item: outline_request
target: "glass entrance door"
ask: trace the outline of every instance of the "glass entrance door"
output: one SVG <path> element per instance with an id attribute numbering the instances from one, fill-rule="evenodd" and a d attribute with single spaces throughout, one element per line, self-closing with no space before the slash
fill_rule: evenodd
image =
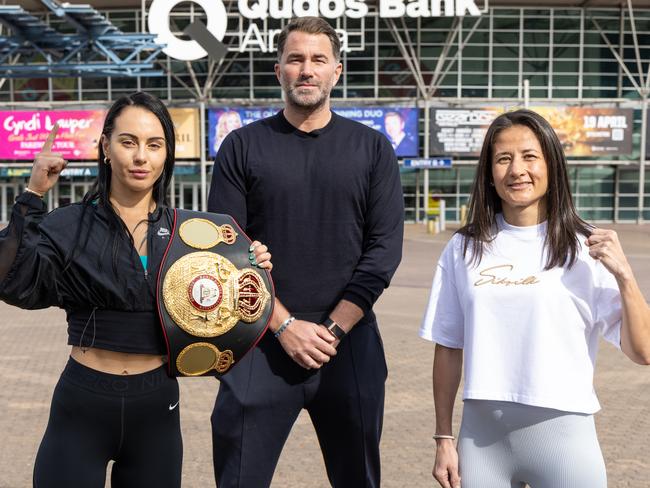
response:
<path id="1" fill-rule="evenodd" d="M 400 168 L 400 174 L 404 198 L 405 214 L 404 218 L 406 222 L 422 222 L 424 219 L 424 213 L 423 170 L 407 168 Z"/>
<path id="2" fill-rule="evenodd" d="M 7 183 L 0 183 L 0 223 L 7 223 L 10 217 L 12 208 L 16 197 L 18 196 L 22 189 L 22 184 L 14 182 Z"/>
<path id="3" fill-rule="evenodd" d="M 92 185 L 92 182 L 76 182 L 72 183 L 71 182 L 70 199 L 71 203 L 80 202 L 83 198 L 85 194 L 89 191 Z"/>
<path id="4" fill-rule="evenodd" d="M 200 182 L 186 182 L 182 181 L 178 183 L 178 190 L 177 198 L 178 208 L 196 211 L 200 210 Z"/>

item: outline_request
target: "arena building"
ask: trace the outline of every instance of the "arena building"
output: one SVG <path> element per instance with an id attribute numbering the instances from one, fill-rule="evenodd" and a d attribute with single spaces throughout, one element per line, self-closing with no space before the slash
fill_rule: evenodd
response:
<path id="1" fill-rule="evenodd" d="M 426 221 L 444 199 L 447 221 L 457 221 L 467 200 L 485 127 L 502 111 L 526 106 L 545 114 L 560 135 L 570 162 L 572 188 L 581 215 L 592 222 L 640 222 L 650 219 L 650 194 L 648 100 L 650 93 L 650 0 L 123 0 L 59 3 L 55 0 L 7 1 L 0 7 L 0 221 L 6 221 L 14 198 L 26 184 L 32 159 L 55 120 L 62 125 L 57 147 L 71 162 L 58 186 L 47 196 L 50 208 L 80 200 L 96 175 L 96 146 L 104 114 L 111 100 L 136 90 L 146 90 L 164 99 L 172 109 L 178 132 L 177 166 L 170 198 L 173 205 L 198 210 L 205 208 L 213 155 L 228 131 L 274 112 L 283 102 L 274 72 L 276 35 L 293 15 L 319 15 L 329 19 L 343 41 L 343 75 L 333 94 L 334 110 L 384 132 L 393 143 L 400 161 L 407 221 Z"/>

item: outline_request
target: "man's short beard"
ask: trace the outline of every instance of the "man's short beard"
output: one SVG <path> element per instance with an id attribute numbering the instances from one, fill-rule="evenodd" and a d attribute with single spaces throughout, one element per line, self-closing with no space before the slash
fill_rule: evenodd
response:
<path id="1" fill-rule="evenodd" d="M 287 95 L 287 101 L 292 105 L 304 109 L 309 109 L 313 110 L 317 109 L 321 107 L 329 100 L 330 92 L 332 90 L 323 90 L 317 100 L 312 102 L 311 100 L 307 101 L 302 97 L 296 96 L 295 91 L 298 87 L 293 88 L 285 91 Z"/>

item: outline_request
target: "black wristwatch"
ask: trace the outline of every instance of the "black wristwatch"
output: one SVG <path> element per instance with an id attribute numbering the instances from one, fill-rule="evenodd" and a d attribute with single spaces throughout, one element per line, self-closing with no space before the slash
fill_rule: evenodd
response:
<path id="1" fill-rule="evenodd" d="M 337 340 L 341 340 L 346 334 L 346 333 L 338 324 L 328 317 L 323 323 L 323 324 L 328 330 Z"/>

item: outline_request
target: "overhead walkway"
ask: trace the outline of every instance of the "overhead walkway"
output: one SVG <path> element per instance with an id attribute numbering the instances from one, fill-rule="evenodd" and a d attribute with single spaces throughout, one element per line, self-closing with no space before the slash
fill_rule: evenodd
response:
<path id="1" fill-rule="evenodd" d="M 156 36 L 152 34 L 136 34 L 124 33 L 114 25 L 102 14 L 89 5 L 60 4 L 55 0 L 40 0 L 49 10 L 71 28 L 72 33 L 62 33 L 17 5 L 0 6 L 0 21 L 4 35 L 0 35 L 0 78 L 38 78 L 84 76 L 161 76 L 163 72 L 154 68 L 154 61 L 165 46 L 153 42 Z"/>

